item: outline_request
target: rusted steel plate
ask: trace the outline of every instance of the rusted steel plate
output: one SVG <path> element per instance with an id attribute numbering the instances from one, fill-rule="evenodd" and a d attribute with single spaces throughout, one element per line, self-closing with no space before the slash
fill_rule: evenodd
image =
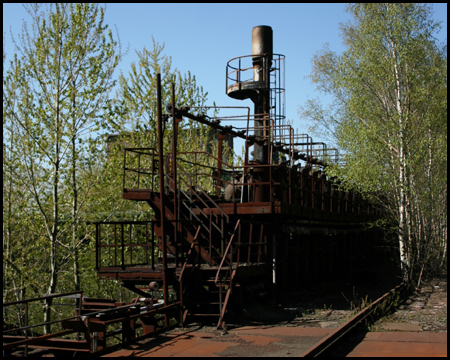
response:
<path id="1" fill-rule="evenodd" d="M 269 326 L 259 326 L 255 327 L 247 326 L 239 328 L 231 329 L 224 333 L 221 331 L 201 328 L 196 330 L 180 329 L 162 335 L 143 344 L 132 346 L 128 349 L 124 349 L 104 356 L 115 356 L 158 357 L 174 356 L 193 357 L 241 356 L 243 357 L 262 356 L 298 356 L 320 339 L 329 334 L 333 329 Z"/>
<path id="2" fill-rule="evenodd" d="M 125 272 L 121 270 L 112 270 L 108 271 L 104 270 L 104 272 L 98 274 L 99 277 L 115 279 L 120 280 L 132 280 L 136 281 L 141 280 L 148 282 L 152 280 L 158 279 L 162 279 L 162 273 L 155 272 L 151 272 L 151 269 L 146 272 L 142 270 L 137 270 L 134 272 Z"/>
<path id="3" fill-rule="evenodd" d="M 151 199 L 151 195 L 152 191 L 151 189 L 124 189 L 123 195 L 123 199 L 134 200 L 143 200 L 141 201 L 149 200 Z"/>
<path id="4" fill-rule="evenodd" d="M 413 332 L 373 332 L 366 335 L 363 341 L 354 348 L 347 356 L 350 357 L 447 357 L 447 333 L 433 333 L 425 332 L 421 333 Z"/>
<path id="5" fill-rule="evenodd" d="M 333 331 L 333 329 L 322 328 L 306 327 L 294 327 L 272 326 L 246 326 L 234 329 L 233 332 L 240 334 L 244 334 L 248 333 L 253 334 L 261 334 L 297 336 L 302 337 L 323 337 L 327 335 Z"/>
<path id="6" fill-rule="evenodd" d="M 424 332 L 420 333 L 414 332 L 372 332 L 366 334 L 365 338 L 368 341 L 388 341 L 405 342 L 438 343 L 447 343 L 447 333 L 440 333 Z"/>

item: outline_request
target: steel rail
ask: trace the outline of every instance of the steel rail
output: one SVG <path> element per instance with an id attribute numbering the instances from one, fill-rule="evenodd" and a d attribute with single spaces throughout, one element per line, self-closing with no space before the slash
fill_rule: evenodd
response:
<path id="1" fill-rule="evenodd" d="M 42 341 L 57 337 L 59 337 L 70 334 L 76 332 L 76 330 L 68 329 L 70 330 L 65 330 L 58 332 L 44 335 L 36 337 L 32 337 L 25 339 L 20 338 L 18 341 L 7 343 L 3 342 L 3 347 L 2 345 L 3 350 L 7 350 L 26 345 L 32 345 L 37 344 Z M 4 336 L 4 340 L 14 340 L 14 338 L 12 337 Z"/>
<path id="2" fill-rule="evenodd" d="M 54 294 L 47 294 L 40 297 L 32 298 L 9 302 L 5 302 L 1 305 L 4 306 L 16 305 L 18 304 L 25 303 L 42 300 L 46 300 L 51 298 L 60 297 L 67 297 L 72 295 L 81 294 L 84 292 L 82 291 L 77 291 L 73 292 L 70 292 Z"/>
<path id="3" fill-rule="evenodd" d="M 331 333 L 301 355 L 304 357 L 310 357 L 329 356 L 332 349 L 339 345 L 346 335 L 363 321 L 382 305 L 384 300 L 385 300 L 399 292 L 405 288 L 405 284 L 403 282 L 383 295 L 371 304 L 359 312 L 333 332 Z"/>

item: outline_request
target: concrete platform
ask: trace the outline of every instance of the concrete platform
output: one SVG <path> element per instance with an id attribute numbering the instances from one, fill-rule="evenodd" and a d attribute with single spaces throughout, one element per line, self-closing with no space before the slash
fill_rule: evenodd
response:
<path id="1" fill-rule="evenodd" d="M 366 334 L 365 339 L 352 350 L 346 357 L 447 357 L 447 333 L 411 332 L 372 332 Z"/>

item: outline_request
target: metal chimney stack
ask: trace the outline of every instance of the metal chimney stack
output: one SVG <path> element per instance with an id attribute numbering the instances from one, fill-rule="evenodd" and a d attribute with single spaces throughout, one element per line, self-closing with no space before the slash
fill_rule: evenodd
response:
<path id="1" fill-rule="evenodd" d="M 273 50 L 273 34 L 271 26 L 255 26 L 252 30 L 252 52 L 253 74 L 253 82 L 259 86 L 254 87 L 254 93 L 251 99 L 254 103 L 254 116 L 255 136 L 262 139 L 269 140 L 270 119 L 270 68 L 272 64 Z M 263 164 L 269 164 L 268 146 L 256 144 L 255 143 L 253 161 Z"/>
<path id="2" fill-rule="evenodd" d="M 254 124 L 249 134 L 253 133 L 256 140 L 253 144 L 253 159 L 248 163 L 254 165 L 252 172 L 252 183 L 264 183 L 259 186 L 255 186 L 253 201 L 260 202 L 268 201 L 270 195 L 267 189 L 268 173 L 266 165 L 271 164 L 271 146 L 273 127 L 277 119 L 276 113 L 271 120 L 271 110 L 275 109 L 277 96 L 282 89 L 277 88 L 277 81 L 276 76 L 280 74 L 280 67 L 272 69 L 272 63 L 280 63 L 280 59 L 285 57 L 279 54 L 273 55 L 273 34 L 271 26 L 255 26 L 252 30 L 252 54 L 231 59 L 227 65 L 226 92 L 230 97 L 241 100 L 250 98 L 254 104 Z M 246 64 L 247 60 L 251 60 L 251 64 Z M 272 81 L 275 86 L 271 89 Z"/>
<path id="3" fill-rule="evenodd" d="M 252 48 L 253 66 L 259 66 L 261 62 L 261 58 L 266 54 L 269 64 L 269 68 L 272 61 L 273 51 L 273 34 L 271 26 L 257 26 L 252 29 Z M 260 78 L 261 72 L 256 72 L 254 68 L 254 81 L 264 81 Z"/>

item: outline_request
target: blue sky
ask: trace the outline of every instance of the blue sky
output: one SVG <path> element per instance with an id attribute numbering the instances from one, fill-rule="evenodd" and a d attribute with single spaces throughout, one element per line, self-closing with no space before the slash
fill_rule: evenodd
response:
<path id="1" fill-rule="evenodd" d="M 128 54 L 119 65 L 119 70 L 127 74 L 133 61 L 138 60 L 135 50 L 152 49 L 152 35 L 159 44 L 165 43 L 165 54 L 172 57 L 172 66 L 184 73 L 190 70 L 204 90 L 208 92 L 208 101 L 212 106 L 213 100 L 217 105 L 236 106 L 250 106 L 253 112 L 253 103 L 249 100 L 240 101 L 229 98 L 225 92 L 225 73 L 227 61 L 235 57 L 251 54 L 251 34 L 253 26 L 268 25 L 273 28 L 273 47 L 274 53 L 286 55 L 285 81 L 286 95 L 286 118 L 293 122 L 293 126 L 301 132 L 308 132 L 308 125 L 298 117 L 298 105 L 304 105 L 307 99 L 321 96 L 307 77 L 311 71 L 311 59 L 314 53 L 322 48 L 325 43 L 329 43 L 330 49 L 339 53 L 344 50 L 339 32 L 339 24 L 350 20 L 349 14 L 345 12 L 346 4 L 283 4 L 259 3 L 243 4 L 238 3 L 194 4 L 115 4 L 107 4 L 105 20 L 110 27 L 117 27 L 123 47 L 130 46 Z M 21 4 L 7 4 L 3 3 L 3 31 L 5 39 L 6 60 L 11 59 L 14 52 L 10 36 L 10 26 L 15 37 L 21 32 L 23 19 L 29 20 L 29 16 Z M 440 41 L 446 41 L 447 33 L 447 4 L 433 4 L 434 18 L 442 23 L 442 29 L 438 35 Z M 323 140 L 315 136 L 314 140 L 319 141 Z"/>

